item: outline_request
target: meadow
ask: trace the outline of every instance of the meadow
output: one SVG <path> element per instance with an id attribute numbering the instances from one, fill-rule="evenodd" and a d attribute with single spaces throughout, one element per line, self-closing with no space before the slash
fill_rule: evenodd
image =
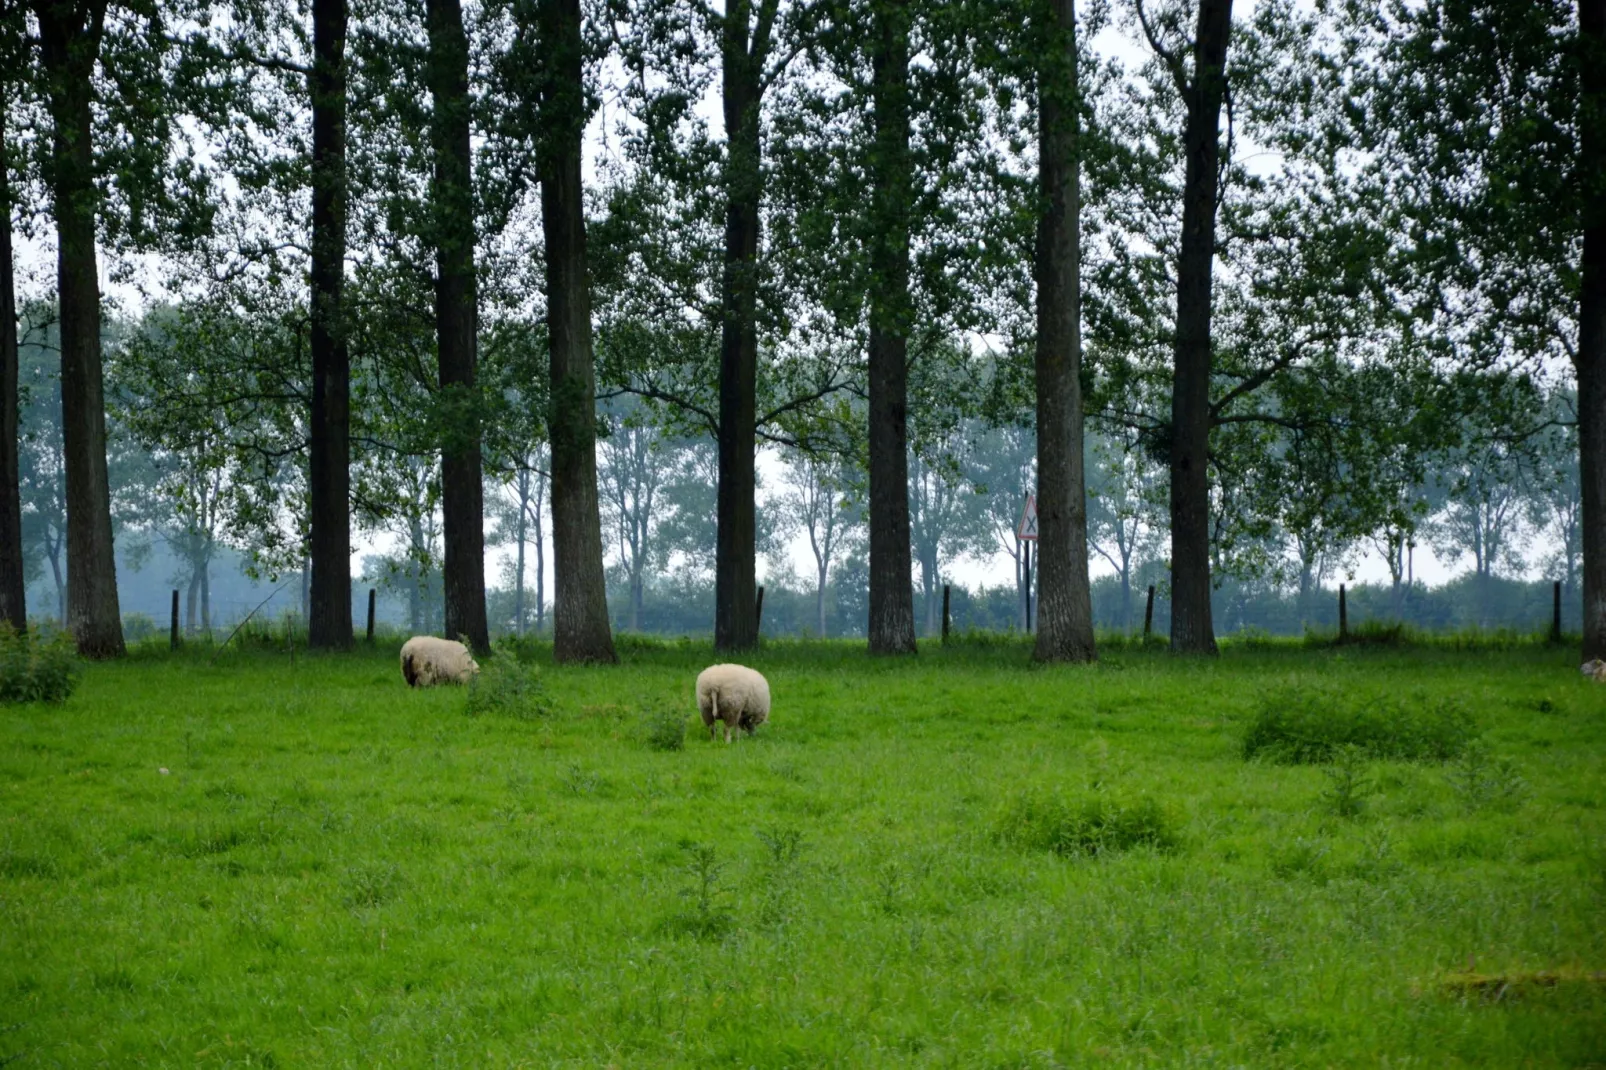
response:
<path id="1" fill-rule="evenodd" d="M 0 706 L 0 1066 L 1025 1067 L 1606 1066 L 1606 688 L 1580 678 L 1573 650 L 1519 644 L 1504 650 L 1243 644 L 1206 663 L 1113 644 L 1094 668 L 1033 669 L 1021 641 L 928 644 L 914 660 L 870 660 L 857 643 L 771 643 L 749 659 L 772 683 L 771 723 L 731 746 L 711 742 L 695 720 L 691 681 L 712 656 L 707 643 L 623 640 L 620 667 L 556 668 L 539 648 L 522 671 L 504 656 L 495 688 L 407 690 L 392 645 L 326 658 L 266 649 L 142 651 L 119 663 L 88 666 L 66 704 Z M 1368 736 L 1415 717 L 1430 728 L 1391 751 Z M 1327 708 L 1344 708 L 1352 735 L 1322 742 Z"/>

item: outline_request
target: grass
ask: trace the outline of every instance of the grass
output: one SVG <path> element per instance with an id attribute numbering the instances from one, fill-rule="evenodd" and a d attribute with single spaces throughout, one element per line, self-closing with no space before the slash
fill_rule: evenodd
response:
<path id="1" fill-rule="evenodd" d="M 558 669 L 537 651 L 535 684 L 516 674 L 470 717 L 465 689 L 407 690 L 391 648 L 334 658 L 260 650 L 156 654 L 86 668 L 67 703 L 0 707 L 0 1063 L 21 1066 L 1122 1066 L 1577 1066 L 1606 1064 L 1606 989 L 1597 983 L 1506 983 L 1499 999 L 1456 978 L 1596 978 L 1606 963 L 1606 688 L 1582 679 L 1568 650 L 1229 647 L 1217 662 L 1181 661 L 1136 646 L 1111 650 L 1094 669 L 1030 669 L 1025 641 L 925 648 L 917 660 L 872 660 L 848 643 L 772 643 L 750 660 L 769 676 L 776 701 L 770 723 L 730 747 L 691 731 L 680 749 L 656 749 L 642 719 L 677 706 L 693 725 L 692 679 L 713 657 L 705 644 L 631 641 L 622 667 Z M 1294 679 L 1364 699 L 1422 695 L 1466 709 L 1479 747 L 1447 763 L 1365 755 L 1366 806 L 1339 817 L 1329 767 L 1243 759 L 1260 698 Z M 1045 840 L 1007 835 L 1010 813 L 1055 833 Z"/>

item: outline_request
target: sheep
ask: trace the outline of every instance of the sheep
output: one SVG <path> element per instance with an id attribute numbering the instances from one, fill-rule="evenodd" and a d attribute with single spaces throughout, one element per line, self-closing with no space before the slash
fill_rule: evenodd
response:
<path id="1" fill-rule="evenodd" d="M 466 683 L 479 673 L 479 667 L 463 643 L 430 636 L 417 636 L 408 640 L 401 649 L 401 669 L 405 680 L 411 687 L 425 687 L 440 683 Z"/>
<path id="2" fill-rule="evenodd" d="M 1585 676 L 1598 682 L 1606 683 L 1606 661 L 1598 658 L 1581 665 L 1581 671 Z"/>
<path id="3" fill-rule="evenodd" d="M 745 729 L 750 734 L 756 726 L 767 721 L 770 709 L 770 695 L 767 680 L 755 670 L 736 664 L 718 664 L 705 669 L 697 678 L 695 692 L 704 723 L 709 728 L 711 741 L 716 738 L 715 724 L 723 721 L 725 741 L 730 744 L 734 729 Z"/>

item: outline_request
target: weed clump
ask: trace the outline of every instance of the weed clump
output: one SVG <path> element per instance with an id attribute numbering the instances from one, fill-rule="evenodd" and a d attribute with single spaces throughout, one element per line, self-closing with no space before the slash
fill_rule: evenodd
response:
<path id="1" fill-rule="evenodd" d="M 1014 847 L 1048 851 L 1067 856 L 1098 856 L 1144 847 L 1165 851 L 1176 848 L 1181 841 L 1171 818 L 1155 800 L 1146 797 L 1128 805 L 1098 794 L 1074 800 L 1048 792 L 1024 792 L 1011 798 L 997 817 L 994 830 L 999 840 Z"/>
<path id="2" fill-rule="evenodd" d="M 1466 812 L 1473 813 L 1485 808 L 1507 811 L 1517 808 L 1528 794 L 1528 786 L 1509 757 L 1494 755 L 1485 741 L 1473 740 L 1446 773 L 1447 779 L 1459 797 Z"/>
<path id="3" fill-rule="evenodd" d="M 550 716 L 554 709 L 552 701 L 538 672 L 532 665 L 518 659 L 513 653 L 499 650 L 469 683 L 463 712 L 472 717 L 493 714 L 527 720 L 542 719 Z"/>
<path id="4" fill-rule="evenodd" d="M 663 752 L 684 750 L 687 731 L 687 719 L 684 711 L 666 703 L 649 709 L 643 713 L 641 729 L 642 738 L 648 749 Z"/>
<path id="5" fill-rule="evenodd" d="M 1322 770 L 1329 783 L 1321 798 L 1331 813 L 1340 818 L 1352 819 L 1359 817 L 1364 810 L 1367 798 L 1377 792 L 1375 782 L 1367 775 L 1366 752 L 1356 744 L 1346 743 L 1338 749 L 1333 763 Z"/>
<path id="6" fill-rule="evenodd" d="M 726 890 L 722 879 L 725 863 L 718 859 L 714 845 L 683 841 L 680 846 L 689 856 L 683 870 L 689 880 L 680 892 L 688 907 L 666 919 L 664 925 L 667 930 L 705 939 L 720 937 L 731 929 L 732 919 L 723 907 Z"/>
<path id="7" fill-rule="evenodd" d="M 1471 714 L 1454 698 L 1374 696 L 1351 697 L 1333 689 L 1297 684 L 1269 691 L 1260 698 L 1241 745 L 1245 759 L 1263 758 L 1286 764 L 1324 764 L 1332 762 L 1345 747 L 1357 748 L 1371 758 L 1417 761 L 1445 761 L 1461 755 L 1477 733 Z"/>
<path id="8" fill-rule="evenodd" d="M 70 637 L 65 633 L 18 632 L 7 622 L 0 624 L 0 704 L 35 702 L 62 703 L 70 696 L 76 684 L 78 669 L 76 656 Z"/>

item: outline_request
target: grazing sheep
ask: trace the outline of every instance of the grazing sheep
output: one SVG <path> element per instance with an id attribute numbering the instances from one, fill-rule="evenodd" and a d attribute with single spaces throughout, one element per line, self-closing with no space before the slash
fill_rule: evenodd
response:
<path id="1" fill-rule="evenodd" d="M 1585 663 L 1581 667 L 1581 672 L 1587 677 L 1599 682 L 1606 683 L 1606 660 L 1595 659 Z"/>
<path id="2" fill-rule="evenodd" d="M 730 743 L 734 729 L 744 729 L 751 733 L 756 726 L 767 721 L 770 709 L 770 695 L 767 680 L 755 670 L 737 664 L 720 664 L 709 667 L 699 674 L 696 683 L 696 697 L 705 725 L 709 728 L 711 740 L 715 738 L 715 724 L 723 721 L 726 742 Z"/>
<path id="3" fill-rule="evenodd" d="M 424 687 L 440 683 L 466 683 L 479 673 L 479 667 L 462 643 L 430 636 L 417 636 L 408 640 L 401 649 L 401 671 L 409 686 Z"/>

